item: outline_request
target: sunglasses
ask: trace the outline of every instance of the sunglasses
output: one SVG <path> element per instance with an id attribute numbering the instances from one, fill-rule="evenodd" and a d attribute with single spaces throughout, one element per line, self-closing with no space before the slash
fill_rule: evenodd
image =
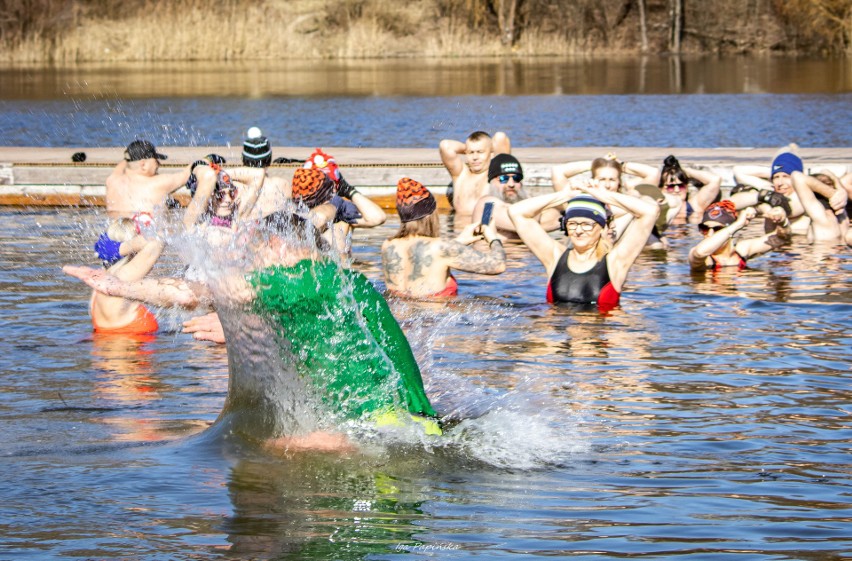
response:
<path id="1" fill-rule="evenodd" d="M 665 190 L 669 192 L 673 192 L 682 190 L 686 188 L 686 186 L 682 183 L 674 183 L 670 184 L 666 184 L 664 187 Z"/>
<path id="2" fill-rule="evenodd" d="M 503 175 L 499 176 L 499 182 L 502 184 L 506 184 L 511 179 L 516 183 L 520 183 L 522 180 L 522 176 L 518 174 L 513 174 L 509 175 Z"/>
<path id="3" fill-rule="evenodd" d="M 578 229 L 585 232 L 591 232 L 597 224 L 593 222 L 565 222 L 565 229 L 568 231 L 574 231 Z"/>
<path id="4" fill-rule="evenodd" d="M 703 233 L 714 232 L 714 233 L 725 228 L 727 226 L 715 226 L 711 227 L 702 225 L 699 225 L 699 230 Z"/>
<path id="5" fill-rule="evenodd" d="M 217 188 L 214 194 L 215 198 L 220 200 L 224 198 L 226 193 L 230 198 L 235 199 L 237 192 L 237 188 L 233 186 L 229 187 L 223 188 Z"/>

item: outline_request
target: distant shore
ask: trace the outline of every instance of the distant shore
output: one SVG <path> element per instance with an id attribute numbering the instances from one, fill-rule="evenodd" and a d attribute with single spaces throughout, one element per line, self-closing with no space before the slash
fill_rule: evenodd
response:
<path id="1" fill-rule="evenodd" d="M 60 148 L 0 147 L 0 206 L 103 206 L 104 182 L 114 165 L 122 158 L 124 148 Z M 384 207 L 392 208 L 397 179 L 405 176 L 412 177 L 424 183 L 437 194 L 443 194 L 451 178 L 441 163 L 437 148 L 373 148 L 327 147 L 326 151 L 334 155 L 347 179 L 372 198 L 380 200 Z M 669 154 L 675 154 L 683 163 L 709 169 L 723 177 L 723 186 L 733 186 L 731 168 L 735 165 L 769 165 L 777 150 L 768 148 L 687 148 L 626 147 L 614 149 L 619 159 L 657 165 Z M 516 147 L 512 152 L 524 165 L 525 183 L 533 190 L 550 187 L 550 167 L 571 160 L 590 160 L 612 151 L 613 147 Z M 170 157 L 163 164 L 163 173 L 169 173 L 211 152 L 221 154 L 231 162 L 240 162 L 240 153 L 238 147 L 181 147 L 161 146 L 160 151 Z M 807 169 L 829 168 L 838 171 L 852 167 L 852 147 L 799 148 Z M 309 147 L 273 147 L 274 154 L 309 154 L 314 149 Z M 272 166 L 269 174 L 289 177 L 299 163 Z M 73 164 L 70 157 L 76 152 L 86 153 L 86 162 Z M 177 193 L 178 200 L 185 202 L 189 195 L 182 190 Z"/>

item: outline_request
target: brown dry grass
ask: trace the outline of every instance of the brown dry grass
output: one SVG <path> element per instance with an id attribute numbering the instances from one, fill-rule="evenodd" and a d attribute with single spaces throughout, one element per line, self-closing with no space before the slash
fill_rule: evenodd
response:
<path id="1" fill-rule="evenodd" d="M 508 45 L 501 43 L 498 22 L 499 0 L 426 0 L 404 3 L 394 0 L 131 0 L 0 0 L 0 61 L 65 64 L 78 62 L 182 60 L 213 61 L 303 59 L 327 58 L 520 56 L 639 52 L 637 3 L 626 0 L 517 0 L 515 41 Z M 787 44 L 780 40 L 731 45 L 725 36 L 761 36 L 744 27 L 741 0 L 704 0 L 705 10 L 686 10 L 685 50 L 774 50 Z M 764 12 L 749 15 L 785 28 L 799 40 L 790 43 L 802 50 L 805 30 L 821 52 L 848 52 L 852 27 L 852 11 L 830 13 L 836 19 L 827 18 L 826 41 L 816 36 L 821 28 L 793 29 L 789 10 L 779 9 L 776 3 L 766 2 Z M 665 50 L 667 0 L 646 0 L 653 51 Z M 793 0 L 803 12 L 848 5 L 848 0 Z M 744 33 L 729 33 L 739 25 Z"/>

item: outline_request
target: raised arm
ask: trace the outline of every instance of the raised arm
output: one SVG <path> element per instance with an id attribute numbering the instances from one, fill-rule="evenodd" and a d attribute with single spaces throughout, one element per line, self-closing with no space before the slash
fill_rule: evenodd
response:
<path id="1" fill-rule="evenodd" d="M 552 273 L 558 259 L 565 252 L 565 246 L 555 241 L 535 218 L 547 209 L 560 207 L 578 193 L 576 191 L 562 190 L 557 192 L 529 198 L 518 202 L 510 206 L 508 212 L 518 234 L 522 240 L 544 266 L 548 275 Z"/>
<path id="2" fill-rule="evenodd" d="M 464 163 L 462 155 L 466 152 L 466 145 L 462 142 L 451 139 L 443 139 L 439 145 L 439 152 L 443 163 L 449 172 L 454 181 L 462 172 L 464 168 Z"/>
<path id="3" fill-rule="evenodd" d="M 208 207 L 211 198 L 215 190 L 216 180 L 216 173 L 210 166 L 200 160 L 191 171 L 195 176 L 197 180 L 197 186 L 193 197 L 184 211 L 183 223 L 185 228 L 190 229 L 197 223 Z"/>
<path id="4" fill-rule="evenodd" d="M 814 193 L 818 192 L 830 200 L 833 204 L 838 205 L 841 209 L 845 209 L 847 192 L 841 187 L 833 189 L 815 177 L 804 174 L 795 170 L 791 175 L 793 186 L 800 203 L 803 207 L 806 214 L 811 219 L 815 234 L 819 235 L 818 239 L 826 239 L 826 237 L 833 237 L 840 231 L 835 217 L 829 215 Z"/>
<path id="5" fill-rule="evenodd" d="M 567 187 L 571 178 L 583 173 L 590 171 L 591 165 L 591 160 L 585 160 L 583 161 L 575 161 L 553 166 L 551 170 L 551 177 L 554 191 L 561 191 Z"/>
<path id="6" fill-rule="evenodd" d="M 619 207 L 623 209 L 634 217 L 611 251 L 607 258 L 611 280 L 615 289 L 620 292 L 630 268 L 646 245 L 660 212 L 660 206 L 648 198 L 640 198 L 597 187 L 581 186 L 581 190 L 591 195 L 605 204 Z"/>
<path id="7" fill-rule="evenodd" d="M 736 220 L 732 223 L 716 231 L 711 235 L 706 237 L 689 251 L 688 258 L 691 269 L 701 270 L 707 267 L 706 259 L 721 248 L 756 215 L 755 208 L 749 207 L 740 212 Z"/>
<path id="8" fill-rule="evenodd" d="M 150 188 L 156 195 L 158 199 L 163 199 L 186 184 L 190 174 L 191 166 L 187 165 L 184 169 L 178 172 L 166 174 L 160 174 L 156 175 L 151 178 Z"/>
<path id="9" fill-rule="evenodd" d="M 642 183 L 647 183 L 653 185 L 659 185 L 661 176 L 661 170 L 657 167 L 636 162 L 624 162 L 622 165 L 623 172 L 639 177 Z"/>
<path id="10" fill-rule="evenodd" d="M 226 170 L 232 179 L 240 183 L 238 191 L 237 208 L 238 208 L 237 215 L 240 221 L 251 215 L 260 193 L 263 187 L 266 177 L 266 173 L 263 168 L 247 167 L 239 167 Z"/>
<path id="11" fill-rule="evenodd" d="M 770 214 L 766 215 L 767 222 L 775 226 L 773 230 L 762 236 L 755 238 L 748 238 L 737 242 L 735 246 L 735 251 L 742 257 L 747 260 L 751 258 L 780 248 L 790 241 L 792 232 L 789 220 L 782 209 L 775 207 Z"/>
<path id="12" fill-rule="evenodd" d="M 492 148 L 493 154 L 499 154 L 503 153 L 507 154 L 511 154 L 511 143 L 508 136 L 505 132 L 499 131 L 494 134 L 492 141 Z"/>
<path id="13" fill-rule="evenodd" d="M 362 216 L 350 224 L 355 227 L 362 227 L 369 228 L 381 225 L 386 221 L 387 216 L 383 209 L 376 203 L 362 193 L 355 191 L 348 198 L 353 202 Z"/>
<path id="14" fill-rule="evenodd" d="M 144 278 L 153 268 L 160 256 L 165 245 L 163 241 L 155 239 L 146 242 L 142 247 L 130 261 L 116 272 L 116 276 L 123 281 L 134 281 Z M 135 236 L 131 241 L 126 243 L 131 243 L 142 236 Z"/>
<path id="15" fill-rule="evenodd" d="M 701 170 L 689 167 L 683 167 L 684 172 L 691 178 L 695 179 L 704 184 L 695 195 L 690 198 L 690 203 L 695 214 L 700 216 L 709 205 L 712 204 L 719 195 L 721 188 L 722 178 L 718 175 L 708 170 Z"/>
<path id="16" fill-rule="evenodd" d="M 747 166 L 742 165 L 733 167 L 733 175 L 736 182 L 741 184 L 755 187 L 759 189 L 772 188 L 772 184 L 769 180 L 770 167 L 749 165 Z"/>

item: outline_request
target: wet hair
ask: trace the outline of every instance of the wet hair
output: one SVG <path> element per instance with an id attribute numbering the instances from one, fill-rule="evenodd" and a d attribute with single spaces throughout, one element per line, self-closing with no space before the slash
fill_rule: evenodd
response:
<path id="1" fill-rule="evenodd" d="M 134 238 L 137 234 L 136 225 L 132 219 L 128 218 L 121 218 L 110 223 L 107 229 L 107 235 L 110 239 L 120 243 L 127 242 Z M 113 263 L 104 262 L 104 268 L 110 270 L 114 267 L 127 263 L 134 255 L 130 254 L 121 258 Z"/>
<path id="2" fill-rule="evenodd" d="M 428 215 L 419 219 L 407 222 L 401 223 L 400 228 L 390 239 L 399 239 L 414 236 L 421 236 L 435 238 L 440 237 L 440 220 L 437 212 L 433 212 Z"/>
<path id="3" fill-rule="evenodd" d="M 277 211 L 268 215 L 263 218 L 263 224 L 265 228 L 272 233 L 287 238 L 291 238 L 295 236 L 297 240 L 311 241 L 314 247 L 322 251 L 326 251 L 330 248 L 328 243 L 310 221 L 297 214 L 286 211 Z"/>
<path id="4" fill-rule="evenodd" d="M 597 171 L 602 168 L 611 168 L 617 170 L 619 177 L 619 189 L 621 186 L 621 175 L 623 172 L 622 164 L 616 159 L 599 157 L 593 160 L 590 167 L 590 171 L 593 179 L 596 178 Z"/>
<path id="5" fill-rule="evenodd" d="M 491 136 L 487 132 L 483 131 L 475 131 L 468 136 L 467 141 L 473 142 L 487 139 L 490 140 Z"/>
<path id="6" fill-rule="evenodd" d="M 671 155 L 664 160 L 662 170 L 660 176 L 660 180 L 659 187 L 662 188 L 666 185 L 668 179 L 676 179 L 686 187 L 690 184 L 690 179 L 687 173 L 682 168 L 678 160 L 675 156 Z"/>

